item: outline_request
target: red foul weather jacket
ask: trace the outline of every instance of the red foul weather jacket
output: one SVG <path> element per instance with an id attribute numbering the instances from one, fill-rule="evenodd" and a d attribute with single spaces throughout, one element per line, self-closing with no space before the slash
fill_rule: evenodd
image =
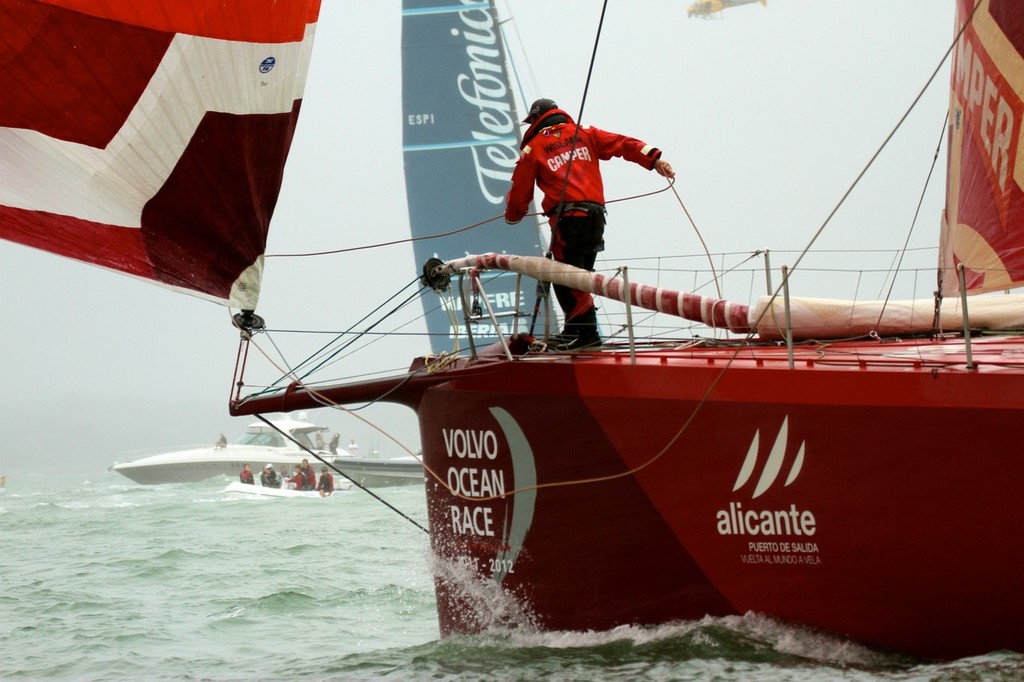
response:
<path id="1" fill-rule="evenodd" d="M 506 198 L 505 220 L 509 223 L 517 223 L 527 214 L 535 183 L 544 194 L 542 209 L 547 215 L 557 206 L 565 183 L 564 202 L 579 202 L 584 201 L 605 204 L 603 184 L 598 161 L 621 157 L 651 170 L 661 155 L 660 150 L 637 139 L 587 126 L 577 126 L 564 110 L 552 109 L 530 127 L 524 135 L 520 157 L 513 172 L 511 188 Z M 546 125 L 546 121 L 555 114 L 563 115 L 568 122 Z M 573 146 L 573 137 L 576 132 L 579 136 Z M 565 185 L 567 169 L 571 175 Z"/>

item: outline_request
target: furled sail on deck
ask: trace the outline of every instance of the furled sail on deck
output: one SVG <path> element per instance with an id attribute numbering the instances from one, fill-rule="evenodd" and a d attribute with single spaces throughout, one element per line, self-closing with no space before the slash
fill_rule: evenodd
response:
<path id="1" fill-rule="evenodd" d="M 254 309 L 258 297 L 265 244 L 301 102 L 320 0 L 0 0 L 0 45 L 5 65 L 0 71 L 0 237 L 125 273 L 235 307 Z"/>
<path id="2" fill-rule="evenodd" d="M 1017 0 L 982 0 L 955 48 L 952 62 L 947 193 L 940 257 L 943 292 L 948 295 L 959 291 L 956 267 L 963 263 L 968 292 L 994 291 L 1024 284 L 1024 166 L 1022 136 L 1024 113 L 1024 24 Z M 957 30 L 970 18 L 977 0 L 957 0 Z"/>
<path id="3" fill-rule="evenodd" d="M 410 228 L 413 237 L 432 235 L 471 225 L 502 213 L 514 166 L 519 156 L 520 127 L 506 66 L 506 53 L 492 0 L 403 0 L 402 67 L 403 71 L 404 160 Z M 536 223 L 511 227 L 500 219 L 480 227 L 442 238 L 413 242 L 418 267 L 434 255 L 444 259 L 470 253 L 491 251 L 501 244 L 506 252 L 533 255 L 543 252 Z M 434 352 L 450 350 L 456 329 L 433 297 L 424 298 Z M 496 313 L 512 311 L 515 301 L 515 276 L 504 273 L 485 283 L 488 299 Z M 480 324 L 473 332 L 484 344 L 497 339 L 492 326 Z M 535 283 L 523 281 L 522 291 L 530 308 L 534 301 Z"/>

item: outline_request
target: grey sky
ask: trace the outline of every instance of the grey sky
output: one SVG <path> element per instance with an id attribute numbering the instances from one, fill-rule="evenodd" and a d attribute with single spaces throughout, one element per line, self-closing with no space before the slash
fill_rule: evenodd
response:
<path id="1" fill-rule="evenodd" d="M 712 252 L 801 249 L 923 86 L 953 37 L 954 0 L 778 0 L 732 9 L 713 21 L 687 19 L 685 0 L 619 0 L 610 2 L 583 120 L 598 126 L 638 137 L 662 148 L 678 173 L 676 186 Z M 211 442 L 222 431 L 234 439 L 250 420 L 228 418 L 226 405 L 237 343 L 225 308 L 7 242 L 0 242 L 0 472 L 54 466 L 98 472 L 130 451 Z M 354 3 L 324 0 L 303 111 L 268 245 L 268 254 L 342 248 L 408 237 L 401 149 L 400 1 Z M 417 274 L 410 247 L 406 245 L 322 258 L 268 261 L 259 311 L 274 328 L 344 329 Z M 943 124 L 948 96 L 948 63 L 902 133 L 819 243 L 819 248 L 896 249 L 903 243 Z M 596 0 L 511 0 L 515 34 L 510 48 L 518 57 L 526 100 L 545 95 L 577 115 L 601 6 Z M 611 206 L 606 261 L 642 255 L 700 253 L 700 245 L 672 193 Z M 619 160 L 604 165 L 608 199 L 661 189 L 662 179 Z M 936 244 L 944 174 L 944 151 L 911 246 Z M 365 425 L 341 414 L 320 412 L 312 416 L 361 443 L 364 451 L 377 440 L 387 455 L 400 451 Z M 404 408 L 385 407 L 368 413 L 414 448 L 418 440 L 414 419 Z M 405 368 L 413 354 L 427 349 L 409 338 L 401 351 L 363 355 L 359 369 Z M 799 293 L 824 296 L 809 275 Z"/>

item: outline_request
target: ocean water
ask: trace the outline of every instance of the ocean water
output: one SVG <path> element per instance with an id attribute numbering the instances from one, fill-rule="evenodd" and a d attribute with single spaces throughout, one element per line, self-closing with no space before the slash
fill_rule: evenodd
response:
<path id="1" fill-rule="evenodd" d="M 333 499 L 232 499 L 223 493 L 226 478 L 198 484 L 139 486 L 116 474 L 101 472 L 93 477 L 40 475 L 10 480 L 0 496 L 0 680 L 552 680 L 1024 680 L 1024 655 L 1004 652 L 939 664 L 875 651 L 837 637 L 778 622 L 756 614 L 598 633 L 507 631 L 440 640 L 436 624 L 428 538 L 423 531 L 367 494 L 355 490 Z M 426 525 L 423 487 L 377 489 L 386 500 L 421 525 Z"/>

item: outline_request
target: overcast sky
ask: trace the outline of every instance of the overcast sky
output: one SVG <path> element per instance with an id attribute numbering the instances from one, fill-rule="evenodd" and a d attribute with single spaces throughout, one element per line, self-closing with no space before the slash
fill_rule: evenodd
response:
<path id="1" fill-rule="evenodd" d="M 583 116 L 585 122 L 638 137 L 661 148 L 678 173 L 676 187 L 713 253 L 770 248 L 781 255 L 804 247 L 924 84 L 952 40 L 954 0 L 777 0 L 731 9 L 712 21 L 688 19 L 684 0 L 611 0 Z M 100 475 L 114 459 L 129 460 L 139 451 L 211 442 L 221 431 L 234 440 L 251 420 L 226 415 L 238 338 L 223 307 L 6 242 L 0 242 L 0 472 L 56 467 Z M 324 0 L 303 108 L 268 246 L 268 254 L 344 248 L 408 237 L 402 165 L 401 18 L 399 0 L 358 3 Z M 268 259 L 259 311 L 274 328 L 345 329 L 418 274 L 410 246 L 405 245 L 314 259 Z M 948 99 L 948 63 L 906 127 L 818 244 L 818 248 L 895 249 L 904 243 L 943 123 Z M 602 4 L 596 0 L 510 0 L 512 41 L 526 99 L 549 96 L 575 116 L 579 110 Z M 674 197 L 667 194 L 612 206 L 605 261 L 644 255 L 700 253 L 700 244 Z M 608 199 L 664 188 L 661 178 L 620 161 L 604 164 Z M 945 147 L 910 246 L 931 247 L 936 243 L 944 179 Z M 376 441 L 385 454 L 401 454 L 397 447 L 352 417 L 322 410 L 309 416 L 359 441 L 364 451 Z M 383 407 L 366 413 L 413 448 L 418 444 L 414 418 L 405 408 Z M 427 344 L 409 338 L 401 352 L 369 352 L 358 369 L 403 369 Z M 800 294 L 823 295 L 809 275 Z M 925 281 L 917 295 L 927 295 L 933 285 Z"/>

